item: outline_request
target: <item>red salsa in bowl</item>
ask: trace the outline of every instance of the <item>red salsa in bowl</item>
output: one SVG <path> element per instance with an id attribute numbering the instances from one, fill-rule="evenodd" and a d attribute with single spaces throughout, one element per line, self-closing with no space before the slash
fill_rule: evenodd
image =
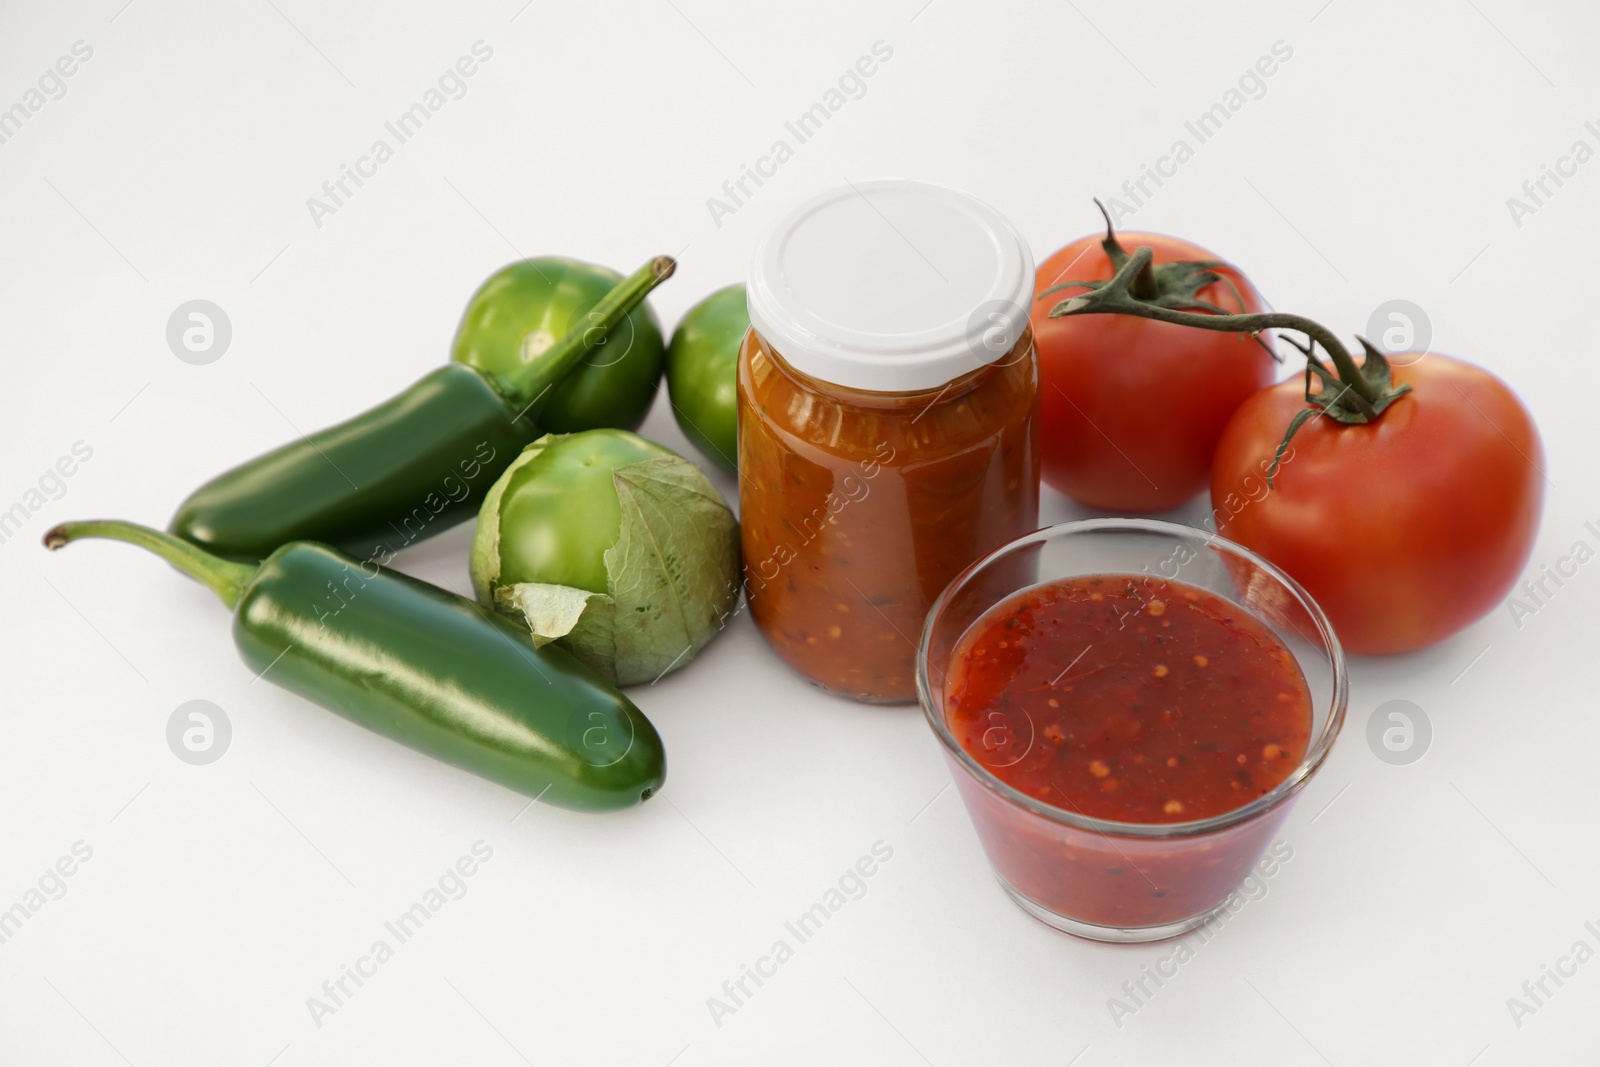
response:
<path id="1" fill-rule="evenodd" d="M 1225 901 L 1266 849 L 1292 799 L 1325 756 L 1344 714 L 1343 660 L 1330 628 L 1295 625 L 1282 610 L 1285 592 L 1304 599 L 1303 590 L 1242 549 L 1186 528 L 1142 520 L 1099 520 L 1042 530 L 977 563 L 945 592 L 924 631 L 924 702 L 988 857 L 1007 890 L 1031 913 L 1063 930 L 1108 940 L 1150 940 L 1190 930 Z M 1142 573 L 1081 570 L 1100 560 L 1124 562 L 1147 550 L 1157 563 Z M 1163 538 L 1202 544 L 1179 565 L 1158 548 Z M 1140 552 L 1105 550 L 1101 542 L 1124 527 Z M 1325 624 L 1315 605 L 1305 598 L 1294 614 Z M 1061 552 L 1076 531 L 1090 543 Z"/>
<path id="2" fill-rule="evenodd" d="M 1310 690 L 1292 653 L 1261 621 L 1211 593 L 1174 581 L 1145 576 L 1103 575 L 1066 579 L 1035 587 L 995 606 L 967 632 L 953 655 L 944 684 L 947 721 L 963 748 L 1013 788 L 1082 815 L 1119 822 L 1154 823 L 1193 821 L 1233 810 L 1281 783 L 1305 756 L 1312 720 Z"/>

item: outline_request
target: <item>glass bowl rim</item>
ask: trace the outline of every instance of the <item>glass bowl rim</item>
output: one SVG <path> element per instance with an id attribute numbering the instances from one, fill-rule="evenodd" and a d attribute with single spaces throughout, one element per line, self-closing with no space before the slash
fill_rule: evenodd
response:
<path id="1" fill-rule="evenodd" d="M 1102 835 L 1154 839 L 1183 838 L 1219 831 L 1248 821 L 1285 803 L 1302 789 L 1327 758 L 1342 728 L 1346 714 L 1349 688 L 1346 659 L 1329 619 L 1308 592 L 1281 568 L 1236 542 L 1198 528 L 1162 520 L 1133 518 L 1098 518 L 1063 522 L 1040 528 L 992 550 L 962 570 L 941 592 L 929 609 L 918 642 L 916 672 L 919 701 L 928 724 L 952 758 L 978 782 L 1011 804 L 1053 822 Z M 954 737 L 942 715 L 936 711 L 928 671 L 928 652 L 935 623 L 958 590 L 989 564 L 1028 544 L 1045 542 L 1076 533 L 1116 532 L 1157 533 L 1219 549 L 1254 564 L 1285 588 L 1307 612 L 1327 650 L 1333 680 L 1328 717 L 1298 766 L 1272 790 L 1237 808 L 1202 819 L 1171 823 L 1132 823 L 1086 816 L 1041 801 L 1006 783 L 967 752 Z"/>

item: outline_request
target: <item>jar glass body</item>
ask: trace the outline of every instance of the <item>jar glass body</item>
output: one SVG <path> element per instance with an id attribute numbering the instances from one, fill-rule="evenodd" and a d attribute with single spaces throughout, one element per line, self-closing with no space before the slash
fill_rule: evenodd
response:
<path id="1" fill-rule="evenodd" d="M 745 337 L 737 369 L 741 531 L 747 599 L 756 626 L 780 657 L 807 679 L 832 693 L 869 703 L 896 704 L 916 701 L 917 640 L 929 608 L 946 585 L 975 559 L 1037 527 L 1040 469 L 1038 366 L 1031 332 L 1024 331 L 1012 349 L 994 362 L 935 389 L 903 393 L 870 392 L 842 387 L 800 373 L 753 328 Z"/>

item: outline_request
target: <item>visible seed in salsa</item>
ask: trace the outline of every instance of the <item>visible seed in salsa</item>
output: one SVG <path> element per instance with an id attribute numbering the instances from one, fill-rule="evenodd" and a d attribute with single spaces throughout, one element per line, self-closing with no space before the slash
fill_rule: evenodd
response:
<path id="1" fill-rule="evenodd" d="M 1034 796 L 1045 786 L 1053 803 L 1084 815 L 1124 822 L 1162 823 L 1204 819 L 1236 808 L 1282 783 L 1305 756 L 1312 723 L 1310 691 L 1292 654 L 1264 624 L 1235 604 L 1183 583 L 1146 576 L 1114 576 L 1108 582 L 1091 576 L 1037 585 L 995 606 L 971 626 L 953 650 L 945 691 L 949 726 L 962 747 L 1003 781 Z M 1139 616 L 1165 616 L 1158 637 L 1129 622 Z"/>

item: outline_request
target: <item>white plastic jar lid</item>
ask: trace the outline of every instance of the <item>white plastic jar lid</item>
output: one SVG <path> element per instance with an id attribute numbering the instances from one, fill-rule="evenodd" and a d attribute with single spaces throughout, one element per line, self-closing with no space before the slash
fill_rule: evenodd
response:
<path id="1" fill-rule="evenodd" d="M 746 289 L 751 324 L 798 372 L 844 387 L 874 392 L 910 392 L 935 389 L 997 360 L 1012 350 L 1025 327 L 1034 284 L 1034 266 L 1028 246 L 1008 221 L 988 205 L 951 187 L 920 180 L 886 179 L 855 182 L 812 198 L 781 219 L 756 246 Z"/>

